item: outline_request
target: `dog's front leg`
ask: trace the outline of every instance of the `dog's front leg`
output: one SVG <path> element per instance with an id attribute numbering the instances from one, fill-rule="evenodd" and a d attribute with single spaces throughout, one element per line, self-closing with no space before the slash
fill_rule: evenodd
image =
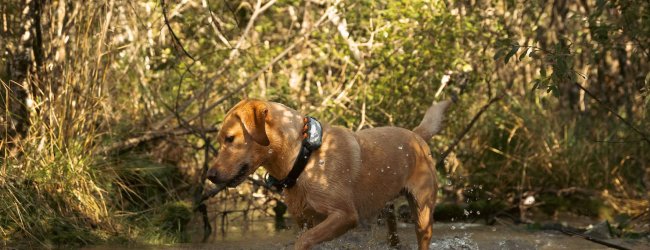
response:
<path id="1" fill-rule="evenodd" d="M 295 249 L 309 249 L 319 243 L 333 239 L 341 235 L 350 229 L 356 226 L 358 221 L 358 216 L 356 211 L 348 211 L 336 210 L 328 214 L 327 218 L 317 225 L 301 235 L 296 242 Z"/>

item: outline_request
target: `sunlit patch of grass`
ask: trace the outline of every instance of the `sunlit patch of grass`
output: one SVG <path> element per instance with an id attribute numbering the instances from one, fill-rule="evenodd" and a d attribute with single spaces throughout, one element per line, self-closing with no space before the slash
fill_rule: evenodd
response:
<path id="1" fill-rule="evenodd" d="M 105 232 L 111 232 L 114 224 L 106 205 L 105 192 L 101 184 L 106 181 L 105 176 L 97 176 L 89 167 L 89 156 L 77 142 L 68 140 L 67 145 L 64 149 L 60 144 L 52 147 L 40 147 L 36 144 L 24 143 L 22 149 L 23 157 L 10 159 L 6 162 L 4 188 L 0 189 L 0 207 L 5 208 L 0 216 L 6 226 L 2 229 L 11 236 L 11 240 L 20 240 L 26 238 L 43 245 L 82 245 L 105 240 L 108 236 Z M 48 143 L 58 144 L 51 141 L 54 137 L 41 137 Z"/>

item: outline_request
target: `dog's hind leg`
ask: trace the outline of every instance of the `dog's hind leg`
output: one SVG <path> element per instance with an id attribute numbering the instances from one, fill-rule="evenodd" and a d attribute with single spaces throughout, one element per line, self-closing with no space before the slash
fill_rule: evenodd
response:
<path id="1" fill-rule="evenodd" d="M 416 231 L 418 242 L 418 247 L 420 250 L 429 249 L 429 246 L 432 235 L 433 213 L 435 207 L 437 186 L 435 179 L 435 170 L 429 167 L 428 171 L 422 171 L 430 173 L 424 173 L 415 177 L 411 183 L 409 183 L 408 191 L 406 195 L 416 225 Z"/>
<path id="2" fill-rule="evenodd" d="M 400 242 L 397 233 L 396 217 L 395 214 L 394 204 L 391 203 L 384 208 L 382 212 L 383 216 L 386 220 L 386 224 L 388 228 L 388 240 L 391 247 L 398 247 Z"/>

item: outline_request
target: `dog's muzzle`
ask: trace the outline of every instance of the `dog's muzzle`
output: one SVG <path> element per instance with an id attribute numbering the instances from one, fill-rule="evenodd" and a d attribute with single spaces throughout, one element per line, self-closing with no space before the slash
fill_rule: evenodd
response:
<path id="1" fill-rule="evenodd" d="M 217 168 L 210 168 L 206 174 L 206 178 L 216 185 L 220 185 L 225 184 L 230 187 L 234 187 L 241 183 L 245 178 L 250 165 L 246 164 L 242 164 L 239 169 L 238 173 L 233 177 L 230 179 L 224 179 L 222 175 L 221 177 L 216 169 Z"/>
<path id="2" fill-rule="evenodd" d="M 207 171 L 206 178 L 216 185 L 220 184 L 221 183 L 219 179 L 217 170 L 215 168 L 211 168 Z"/>

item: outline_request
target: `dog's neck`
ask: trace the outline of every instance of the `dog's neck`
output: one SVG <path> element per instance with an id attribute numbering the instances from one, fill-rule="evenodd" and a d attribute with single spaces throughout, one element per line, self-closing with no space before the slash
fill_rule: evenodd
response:
<path id="1" fill-rule="evenodd" d="M 278 103 L 270 103 L 269 113 L 272 118 L 273 130 L 267 130 L 267 135 L 270 141 L 269 150 L 269 156 L 266 161 L 262 164 L 273 177 L 280 179 L 285 178 L 291 170 L 295 160 L 300 150 L 302 141 L 303 121 L 304 116 L 295 110 Z"/>

